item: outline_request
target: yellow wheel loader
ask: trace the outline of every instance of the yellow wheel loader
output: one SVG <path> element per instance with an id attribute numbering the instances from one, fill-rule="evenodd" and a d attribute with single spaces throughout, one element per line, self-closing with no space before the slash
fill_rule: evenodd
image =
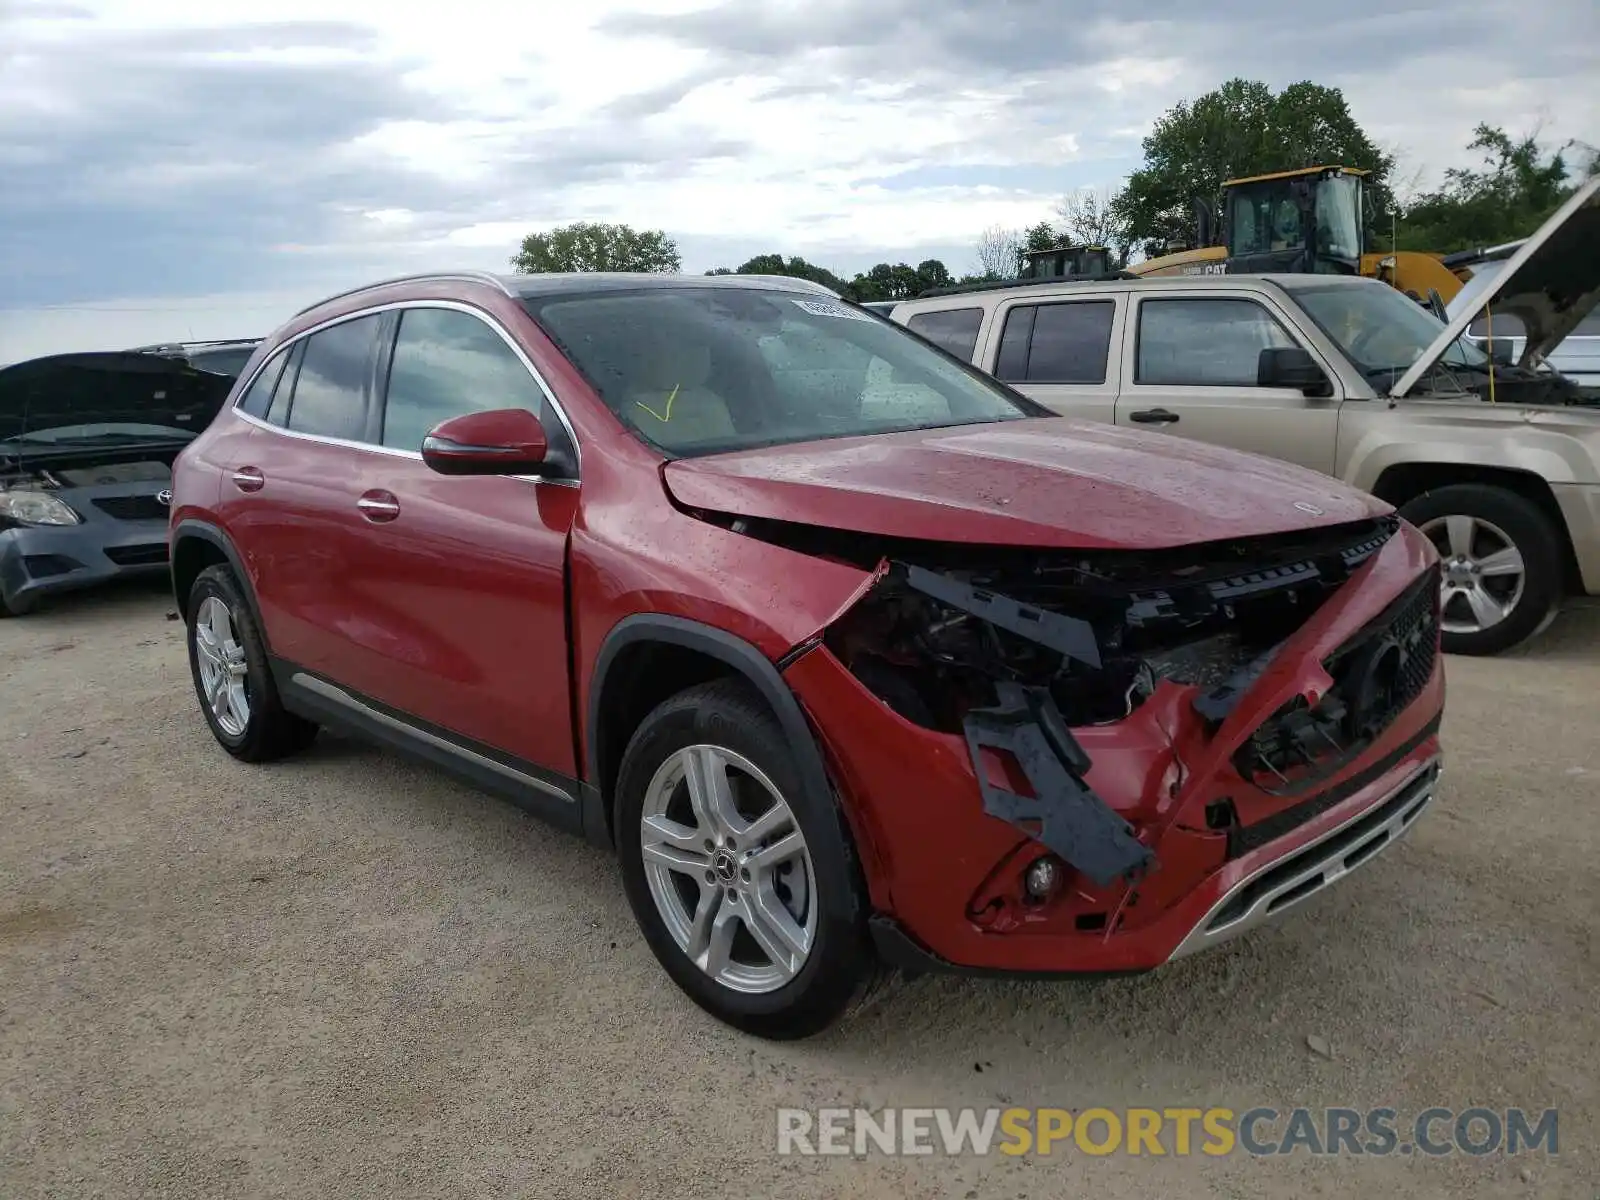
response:
<path id="1" fill-rule="evenodd" d="M 1436 254 L 1414 251 L 1368 253 L 1365 245 L 1364 180 L 1368 171 L 1340 166 L 1318 166 L 1230 180 L 1223 183 L 1221 221 L 1205 201 L 1195 201 L 1197 244 L 1125 268 L 1131 275 L 1302 273 L 1358 274 L 1378 278 L 1419 301 L 1442 310 L 1465 282 Z M 1102 247 L 1067 247 L 1029 254 L 1025 275 L 1038 278 L 1109 273 L 1110 256 Z"/>

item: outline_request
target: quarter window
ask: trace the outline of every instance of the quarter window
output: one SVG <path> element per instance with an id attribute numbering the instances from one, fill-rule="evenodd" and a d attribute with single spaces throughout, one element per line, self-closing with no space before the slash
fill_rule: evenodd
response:
<path id="1" fill-rule="evenodd" d="M 909 329 L 966 362 L 971 362 L 984 311 L 978 307 L 915 314 L 907 323 Z"/>
<path id="2" fill-rule="evenodd" d="M 366 423 L 365 398 L 380 317 L 376 314 L 339 323 L 310 336 L 303 351 L 288 418 L 288 428 L 294 431 L 349 440 L 364 440 Z"/>
<path id="3" fill-rule="evenodd" d="M 1008 312 L 1002 334 L 1000 355 L 996 370 L 998 377 L 1008 382 L 1076 384 L 1104 384 L 1115 306 L 1112 300 L 1060 302 L 1015 307 Z"/>
<path id="4" fill-rule="evenodd" d="M 1144 300 L 1140 306 L 1136 383 L 1148 385 L 1255 387 L 1262 349 L 1292 347 L 1297 344 L 1270 313 L 1252 300 L 1220 299 Z"/>
<path id="5" fill-rule="evenodd" d="M 286 352 L 277 355 L 257 375 L 239 403 L 240 410 L 252 416 L 264 419 L 290 354 Z"/>
<path id="6" fill-rule="evenodd" d="M 289 409 L 292 401 L 296 377 L 303 354 L 305 343 L 301 340 L 283 355 L 286 366 L 282 376 L 275 387 L 265 419 L 271 424 L 281 427 L 287 427 Z"/>
<path id="7" fill-rule="evenodd" d="M 389 375 L 382 442 L 385 446 L 417 451 L 433 426 L 452 417 L 487 410 L 521 407 L 544 419 L 544 394 L 524 363 L 495 330 L 477 317 L 451 309 L 418 308 L 406 310 L 401 318 Z"/>

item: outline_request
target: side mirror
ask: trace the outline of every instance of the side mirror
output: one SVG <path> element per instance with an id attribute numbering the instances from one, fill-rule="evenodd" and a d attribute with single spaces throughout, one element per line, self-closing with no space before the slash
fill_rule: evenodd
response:
<path id="1" fill-rule="evenodd" d="M 424 438 L 421 449 L 422 460 L 433 470 L 443 475 L 514 475 L 538 473 L 545 462 L 548 445 L 540 420 L 527 409 L 512 408 L 468 414 L 448 419 L 435 426 Z"/>
<path id="2" fill-rule="evenodd" d="M 1326 374 L 1309 352 L 1299 346 L 1263 349 L 1259 354 L 1257 387 L 1292 388 L 1302 391 L 1307 397 L 1330 397 L 1334 392 Z"/>

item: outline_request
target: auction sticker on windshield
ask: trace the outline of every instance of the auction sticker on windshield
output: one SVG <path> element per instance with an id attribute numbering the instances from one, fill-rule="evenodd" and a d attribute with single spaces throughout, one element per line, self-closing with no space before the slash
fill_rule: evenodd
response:
<path id="1" fill-rule="evenodd" d="M 841 305 L 822 301 L 806 300 L 793 300 L 796 306 L 813 315 L 864 321 L 871 323 L 876 319 L 865 313 L 853 311 Z"/>

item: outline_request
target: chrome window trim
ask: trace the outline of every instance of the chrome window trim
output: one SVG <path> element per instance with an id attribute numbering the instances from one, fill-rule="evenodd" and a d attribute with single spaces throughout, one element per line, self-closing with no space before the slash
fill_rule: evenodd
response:
<path id="1" fill-rule="evenodd" d="M 239 404 L 262 371 L 281 354 L 289 353 L 298 342 L 330 327 L 367 316 L 416 308 L 430 308 L 457 311 L 482 321 L 509 347 L 535 382 L 566 433 L 575 453 L 574 478 L 548 479 L 543 477 L 520 475 L 506 477 L 559 486 L 578 486 L 582 475 L 580 443 L 572 424 L 544 378 L 508 331 L 491 313 L 465 302 L 440 299 L 417 299 L 389 302 L 341 314 L 309 327 L 281 343 L 242 381 L 230 406 L 235 417 L 265 430 L 292 438 L 421 461 L 420 452 L 293 430 L 267 422 L 241 410 Z"/>

